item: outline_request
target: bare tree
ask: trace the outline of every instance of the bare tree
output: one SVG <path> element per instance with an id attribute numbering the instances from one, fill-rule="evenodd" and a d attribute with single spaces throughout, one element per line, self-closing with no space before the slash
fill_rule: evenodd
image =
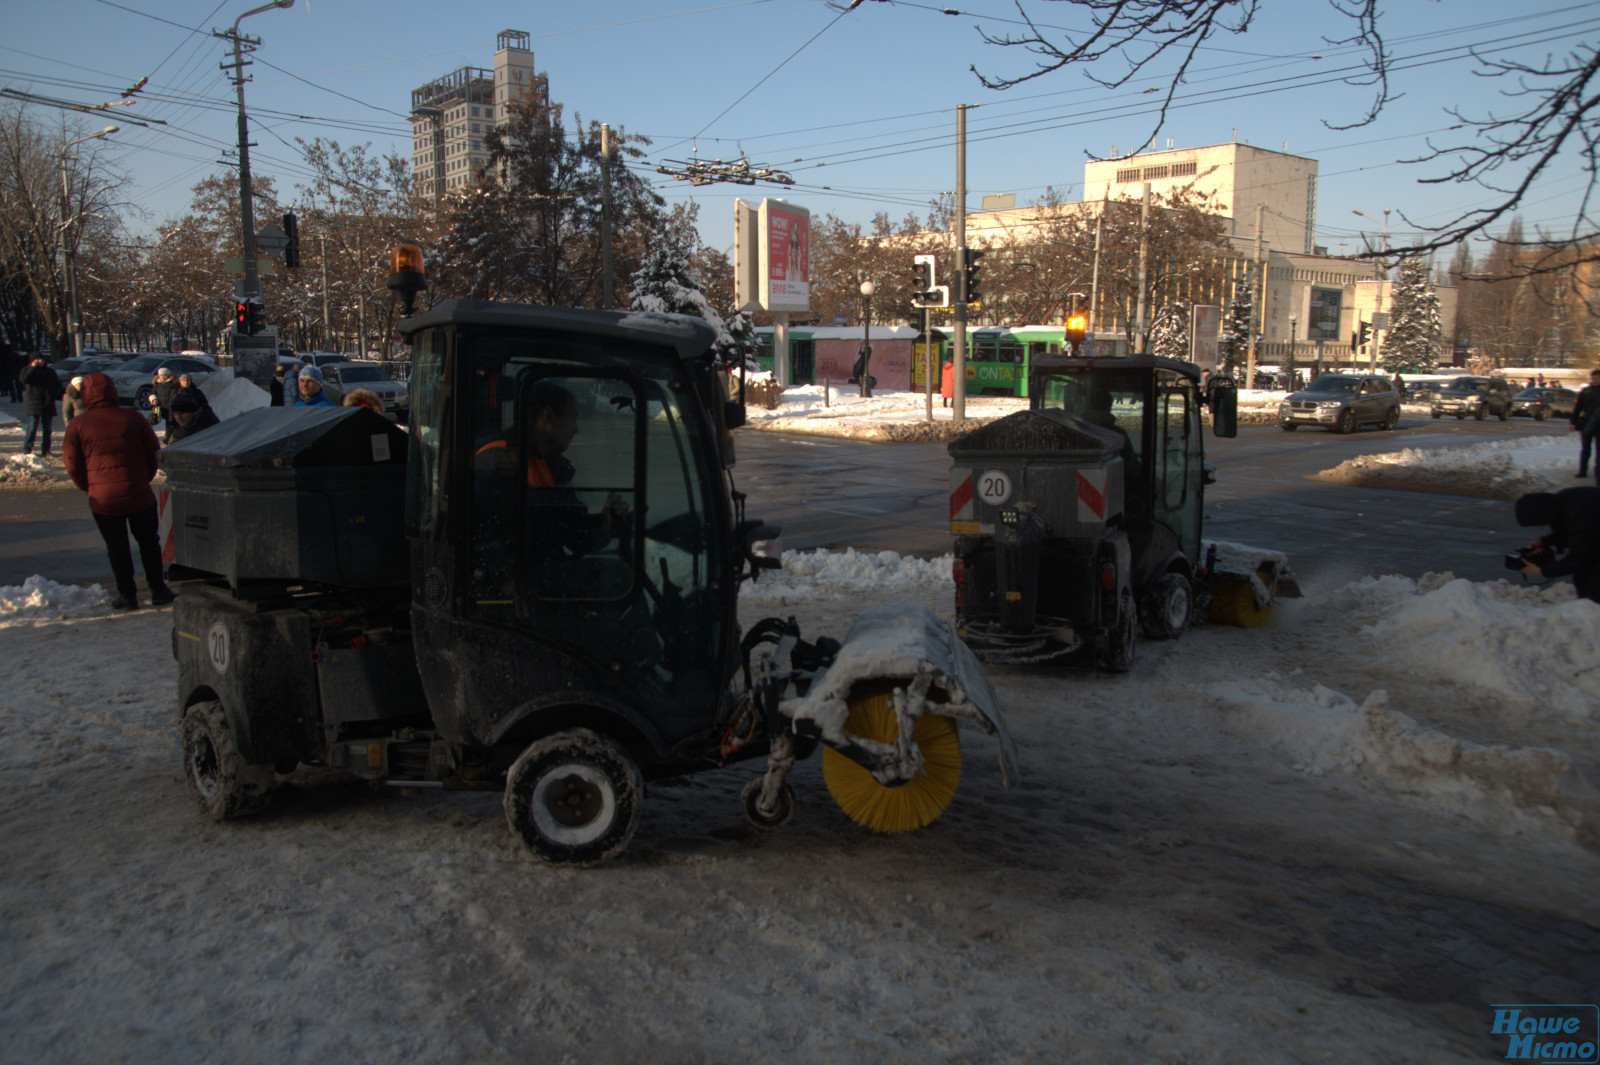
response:
<path id="1" fill-rule="evenodd" d="M 1434 144 L 1410 162 L 1444 167 L 1423 182 L 1477 184 L 1493 193 L 1491 202 L 1437 226 L 1419 226 L 1424 238 L 1389 250 L 1391 254 L 1426 255 L 1506 224 L 1539 179 L 1575 162 L 1588 179 L 1577 212 L 1565 231 L 1535 233 L 1522 247 L 1541 253 L 1516 257 L 1515 268 L 1526 274 L 1560 271 L 1571 265 L 1566 253 L 1575 250 L 1583 261 L 1600 260 L 1600 236 L 1593 199 L 1600 176 L 1600 93 L 1596 92 L 1600 53 L 1589 42 L 1577 41 L 1564 57 L 1535 64 L 1478 56 L 1478 74 L 1506 80 L 1505 97 L 1518 103 L 1512 112 L 1477 115 L 1453 108 L 1455 137 Z M 1098 84 L 1115 88 L 1150 70 L 1162 69 L 1167 82 L 1148 135 L 1152 141 L 1161 130 L 1199 49 L 1219 37 L 1248 34 L 1263 0 L 1054 0 L 1059 6 L 1087 14 L 1092 28 L 1080 34 L 1040 24 L 1019 4 L 1025 29 L 1009 35 L 982 35 L 985 42 L 1035 56 L 1033 68 L 1020 73 L 990 76 L 972 68 L 986 88 L 1005 89 L 1069 68 L 1078 68 Z M 1338 28 L 1323 38 L 1333 46 L 1355 46 L 1363 57 L 1345 80 L 1374 88 L 1367 112 L 1346 122 L 1324 120 L 1331 128 L 1345 129 L 1371 122 L 1396 96 L 1389 79 L 1398 61 L 1382 38 L 1380 0 L 1331 0 Z"/>

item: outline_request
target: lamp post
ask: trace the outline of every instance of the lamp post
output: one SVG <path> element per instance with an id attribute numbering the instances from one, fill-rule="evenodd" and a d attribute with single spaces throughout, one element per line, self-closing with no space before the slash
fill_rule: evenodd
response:
<path id="1" fill-rule="evenodd" d="M 1288 387 L 1290 391 L 1296 391 L 1296 368 L 1295 345 L 1297 338 L 1297 325 L 1298 319 L 1296 315 L 1290 314 L 1289 319 L 1289 342 L 1286 361 L 1288 376 Z"/>
<path id="2" fill-rule="evenodd" d="M 1389 237 L 1388 218 L 1392 209 L 1384 208 L 1382 212 L 1381 233 L 1380 232 L 1381 245 L 1380 252 L 1386 255 L 1389 249 Z M 1378 220 L 1357 209 L 1352 209 L 1352 214 L 1377 222 Z"/>
<path id="3" fill-rule="evenodd" d="M 72 342 L 73 356 L 82 358 L 82 341 L 75 272 L 75 249 L 79 235 L 69 220 L 70 190 L 67 166 L 67 151 L 76 145 L 107 136 L 118 131 L 119 126 L 109 125 L 102 130 L 65 144 L 58 154 L 61 172 L 61 245 L 66 302 L 68 332 Z M 69 240 L 69 228 L 72 232 Z"/>
<path id="4" fill-rule="evenodd" d="M 871 299 L 875 290 L 872 280 L 863 280 L 860 285 L 860 292 L 864 300 L 865 308 L 863 323 L 864 335 L 862 351 L 861 394 L 862 398 L 871 398 L 872 394 L 870 371 L 871 348 L 870 343 Z"/>

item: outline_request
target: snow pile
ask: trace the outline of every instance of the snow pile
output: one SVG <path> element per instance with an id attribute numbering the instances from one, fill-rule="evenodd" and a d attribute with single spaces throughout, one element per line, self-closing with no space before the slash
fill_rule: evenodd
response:
<path id="1" fill-rule="evenodd" d="M 70 486 L 71 482 L 67 475 L 62 460 L 53 450 L 50 456 L 14 454 L 8 455 L 0 465 L 0 487 L 39 488 Z M 59 447 L 63 433 L 52 432 L 52 447 Z"/>
<path id="2" fill-rule="evenodd" d="M 102 613 L 110 598 L 98 584 L 85 588 L 57 583 L 35 574 L 19 586 L 0 586 L 0 627 L 18 620 L 37 618 L 65 619 L 92 616 Z"/>
<path id="3" fill-rule="evenodd" d="M 1576 459 L 1576 440 L 1552 435 L 1445 448 L 1407 448 L 1397 451 L 1358 456 L 1316 475 L 1320 479 L 1346 484 L 1438 491 L 1511 500 L 1531 491 L 1544 491 L 1571 486 Z"/>
<path id="4" fill-rule="evenodd" d="M 875 390 L 871 398 L 861 398 L 859 386 L 834 383 L 785 388 L 777 408 L 769 411 L 753 404 L 745 407 L 748 426 L 791 432 L 897 442 L 949 440 L 977 428 L 981 423 L 1028 408 L 1028 399 L 1010 396 L 967 397 L 965 408 L 966 421 L 956 424 L 952 419 L 953 409 L 944 407 L 936 396 L 933 405 L 933 421 L 927 419 L 927 398 L 920 392 Z"/>
<path id="5" fill-rule="evenodd" d="M 1538 735 L 1563 737 L 1562 744 L 1578 751 L 1593 743 L 1600 714 L 1600 604 L 1574 598 L 1568 586 L 1520 587 L 1505 581 L 1476 583 L 1442 574 L 1415 582 L 1400 576 L 1369 578 L 1349 584 L 1308 607 L 1311 614 L 1338 617 L 1355 626 L 1354 651 L 1375 661 L 1400 663 L 1409 681 L 1422 686 L 1408 698 L 1425 707 L 1421 694 L 1430 690 L 1449 707 L 1437 713 L 1485 735 L 1511 736 L 1539 724 Z M 1242 683 L 1232 679 L 1207 685 L 1206 692 L 1227 723 L 1286 755 L 1294 769 L 1317 776 L 1342 772 L 1428 799 L 1433 805 L 1505 827 L 1532 815 L 1557 819 L 1589 846 L 1600 846 L 1600 796 L 1574 765 L 1573 755 L 1553 747 L 1460 739 L 1391 707 L 1391 693 L 1380 687 L 1352 697 L 1311 678 L 1308 669 L 1326 673 L 1326 662 L 1280 675 L 1270 670 Z"/>
<path id="6" fill-rule="evenodd" d="M 772 598 L 801 599 L 813 596 L 830 596 L 872 590 L 886 597 L 933 590 L 953 591 L 952 554 L 930 559 L 903 556 L 896 551 L 860 552 L 848 547 L 843 553 L 823 549 L 807 552 L 788 550 L 781 553 L 781 570 L 763 571 L 758 581 L 744 586 L 746 595 Z"/>
<path id="7" fill-rule="evenodd" d="M 204 382 L 201 386 L 210 402 L 213 411 L 222 421 L 255 409 L 270 406 L 271 402 L 268 392 L 247 379 L 235 378 L 231 370 L 221 372 Z"/>
<path id="8" fill-rule="evenodd" d="M 0 411 L 0 430 L 7 429 L 14 427 L 20 427 L 20 422 L 13 416 L 3 411 Z"/>

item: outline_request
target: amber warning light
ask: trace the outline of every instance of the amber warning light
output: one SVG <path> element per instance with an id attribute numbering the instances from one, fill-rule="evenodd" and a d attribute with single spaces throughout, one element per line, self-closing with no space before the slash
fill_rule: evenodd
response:
<path id="1" fill-rule="evenodd" d="M 413 314 L 416 295 L 427 288 L 421 248 L 414 245 L 397 245 L 391 253 L 391 272 L 386 286 L 399 296 L 403 305 L 402 313 L 407 316 Z"/>

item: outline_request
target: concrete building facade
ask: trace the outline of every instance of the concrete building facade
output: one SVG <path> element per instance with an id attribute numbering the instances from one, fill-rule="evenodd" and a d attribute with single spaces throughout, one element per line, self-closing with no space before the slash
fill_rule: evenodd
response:
<path id="1" fill-rule="evenodd" d="M 531 38 L 526 31 L 505 30 L 498 34 L 492 69 L 465 66 L 413 90 L 411 108 L 413 135 L 413 169 L 426 192 L 436 198 L 476 183 L 476 174 L 488 161 L 483 134 L 507 117 L 510 103 L 529 94 L 549 103 L 547 78 L 535 70 L 533 52 L 528 48 Z"/>

